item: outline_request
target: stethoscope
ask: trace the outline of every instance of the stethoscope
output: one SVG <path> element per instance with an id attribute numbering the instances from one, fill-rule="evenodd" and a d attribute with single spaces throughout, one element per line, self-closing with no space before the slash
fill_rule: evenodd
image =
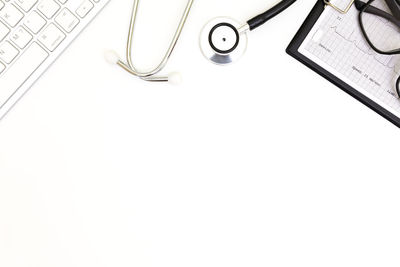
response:
<path id="1" fill-rule="evenodd" d="M 200 47 L 203 54 L 209 61 L 218 65 L 226 65 L 236 61 L 243 55 L 246 50 L 248 40 L 247 33 L 259 27 L 292 5 L 297 0 L 283 0 L 265 12 L 249 20 L 243 25 L 233 19 L 225 17 L 221 17 L 215 18 L 208 22 L 203 28 L 200 35 Z M 194 0 L 188 0 L 187 4 L 175 33 L 169 47 L 162 60 L 155 68 L 149 71 L 143 72 L 137 69 L 133 64 L 132 49 L 133 38 L 139 2 L 139 0 L 134 0 L 128 36 L 126 51 L 126 62 L 123 62 L 117 54 L 113 51 L 107 52 L 105 56 L 110 63 L 116 64 L 129 73 L 146 81 L 153 82 L 162 82 L 179 83 L 181 79 L 179 73 L 174 72 L 167 75 L 159 75 L 166 65 L 179 39 L 193 4 Z"/>
<path id="2" fill-rule="evenodd" d="M 247 33 L 259 27 L 291 6 L 296 0 L 284 0 L 265 12 L 247 21 L 247 23 L 243 25 L 233 19 L 226 17 L 218 17 L 213 19 L 205 25 L 200 35 L 200 47 L 203 54 L 209 61 L 218 65 L 226 65 L 236 61 L 245 53 L 247 47 L 248 39 Z"/>

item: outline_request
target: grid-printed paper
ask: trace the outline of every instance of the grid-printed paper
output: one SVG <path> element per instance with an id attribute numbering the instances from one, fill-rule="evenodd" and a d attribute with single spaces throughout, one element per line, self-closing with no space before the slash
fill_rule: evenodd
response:
<path id="1" fill-rule="evenodd" d="M 340 14 L 332 8 L 327 7 L 301 46 L 299 52 L 307 57 L 377 103 L 382 106 L 395 115 L 400 118 L 400 100 L 396 94 L 395 85 L 397 79 L 400 74 L 400 56 L 387 56 L 378 54 L 371 49 L 365 40 L 360 30 L 357 9 L 353 6 L 347 14 Z M 372 25 L 375 24 L 376 34 L 383 40 L 388 33 L 394 30 L 386 26 L 380 18 L 373 18 Z M 334 3 L 344 7 L 350 0 L 336 0 Z"/>

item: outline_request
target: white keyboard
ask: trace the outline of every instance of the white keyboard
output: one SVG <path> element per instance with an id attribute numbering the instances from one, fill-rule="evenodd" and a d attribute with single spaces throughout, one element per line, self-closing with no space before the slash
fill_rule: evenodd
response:
<path id="1" fill-rule="evenodd" d="M 64 50 L 105 5 L 110 0 L 0 0 L 0 120 L 8 111 L 26 92 L 31 86 L 49 66 Z"/>

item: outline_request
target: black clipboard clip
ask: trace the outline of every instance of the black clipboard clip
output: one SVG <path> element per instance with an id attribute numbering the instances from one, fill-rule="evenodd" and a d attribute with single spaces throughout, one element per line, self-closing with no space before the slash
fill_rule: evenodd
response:
<path id="1" fill-rule="evenodd" d="M 348 13 L 348 12 L 352 6 L 354 4 L 355 0 L 350 0 L 349 4 L 343 9 L 333 4 L 332 4 L 330 0 L 323 0 L 326 6 L 330 6 L 331 7 L 337 11 L 342 14 L 344 14 Z"/>

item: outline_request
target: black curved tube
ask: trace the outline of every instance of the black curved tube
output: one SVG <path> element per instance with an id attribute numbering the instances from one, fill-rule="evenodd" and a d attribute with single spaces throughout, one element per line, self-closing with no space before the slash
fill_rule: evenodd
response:
<path id="1" fill-rule="evenodd" d="M 262 25 L 291 6 L 297 0 L 284 0 L 279 3 L 270 9 L 263 13 L 251 19 L 247 22 L 250 27 L 250 30 L 253 30 Z"/>
<path id="2" fill-rule="evenodd" d="M 385 0 L 386 3 L 393 14 L 393 15 L 396 19 L 400 20 L 400 1 L 398 0 Z"/>
<path id="3" fill-rule="evenodd" d="M 375 15 L 383 18 L 390 21 L 391 22 L 399 27 L 400 27 L 400 19 L 398 19 L 393 15 L 386 12 L 371 5 L 374 1 L 370 1 L 367 3 L 363 2 L 359 0 L 356 0 L 355 3 L 356 8 L 361 12 L 363 12 Z M 393 11 L 397 10 L 397 12 L 400 12 L 400 8 L 395 9 L 393 6 Z M 394 1 L 392 4 L 395 5 Z"/>

